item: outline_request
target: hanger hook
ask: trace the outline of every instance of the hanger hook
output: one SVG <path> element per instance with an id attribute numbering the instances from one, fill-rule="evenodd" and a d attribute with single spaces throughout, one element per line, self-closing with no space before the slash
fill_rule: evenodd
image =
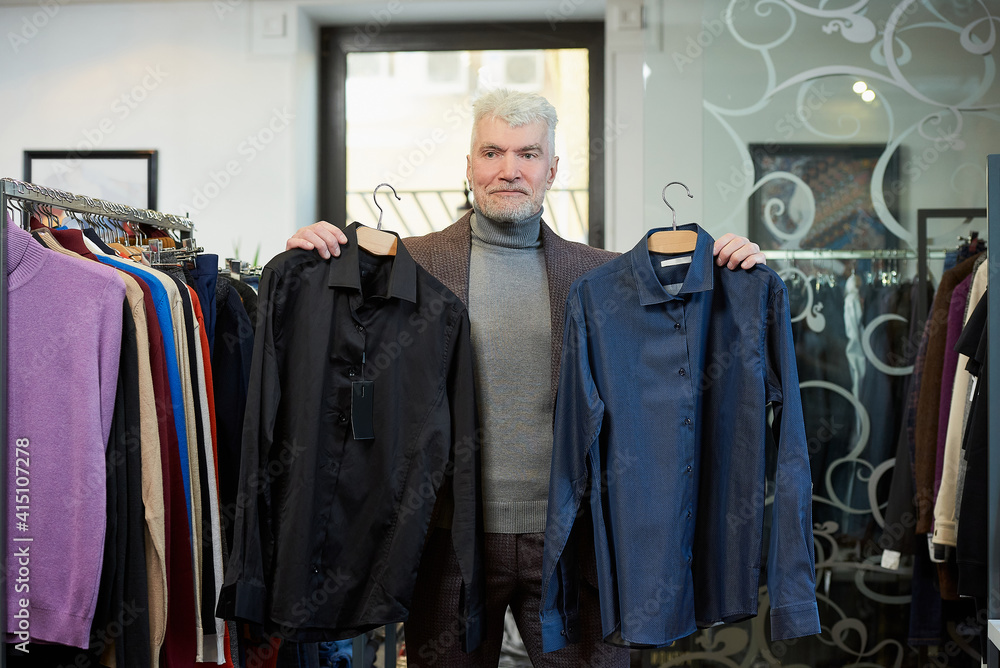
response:
<path id="1" fill-rule="evenodd" d="M 377 229 L 381 231 L 381 223 L 383 211 L 380 205 L 378 204 L 376 196 L 378 191 L 380 187 L 386 186 L 390 188 L 392 192 L 396 199 L 401 201 L 401 199 L 396 192 L 392 185 L 388 183 L 380 183 L 373 191 L 373 200 L 376 206 L 379 210 L 379 217 L 377 225 Z"/>
<path id="2" fill-rule="evenodd" d="M 663 189 L 661 193 L 661 197 L 668 208 L 671 210 L 672 214 L 673 229 L 676 230 L 677 225 L 676 216 L 676 211 L 672 205 L 666 200 L 666 190 L 672 185 L 680 185 L 685 188 L 688 198 L 694 198 L 689 188 L 682 182 L 675 181 L 667 184 Z"/>

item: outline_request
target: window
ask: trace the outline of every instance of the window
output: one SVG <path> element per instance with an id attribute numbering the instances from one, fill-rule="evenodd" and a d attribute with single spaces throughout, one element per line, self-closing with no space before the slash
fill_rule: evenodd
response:
<path id="1" fill-rule="evenodd" d="M 390 182 L 402 199 L 397 202 L 386 189 L 380 190 L 379 205 L 385 210 L 383 225 L 405 237 L 446 228 L 470 206 L 464 176 L 472 123 L 472 103 L 483 90 L 502 87 L 543 94 L 559 111 L 555 153 L 561 157 L 556 183 L 546 196 L 544 219 L 565 238 L 603 246 L 603 156 L 589 151 L 591 137 L 603 128 L 603 25 L 579 24 L 569 28 L 562 25 L 554 37 L 550 26 L 422 26 L 382 32 L 362 47 L 351 28 L 323 30 L 323 85 L 321 89 L 321 178 L 320 211 L 326 220 L 357 220 L 373 226 L 379 217 L 371 193 L 379 183 Z"/>

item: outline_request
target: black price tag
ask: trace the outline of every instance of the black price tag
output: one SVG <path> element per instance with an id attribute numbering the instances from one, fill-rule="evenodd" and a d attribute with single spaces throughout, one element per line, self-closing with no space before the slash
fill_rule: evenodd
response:
<path id="1" fill-rule="evenodd" d="M 373 389 L 374 381 L 363 380 L 352 382 L 352 423 L 355 440 L 374 439 L 373 418 Z"/>

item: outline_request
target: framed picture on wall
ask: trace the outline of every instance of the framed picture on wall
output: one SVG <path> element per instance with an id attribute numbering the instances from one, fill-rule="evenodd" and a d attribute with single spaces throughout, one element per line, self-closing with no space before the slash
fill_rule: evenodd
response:
<path id="1" fill-rule="evenodd" d="M 98 150 L 83 152 L 75 150 L 24 150 L 24 180 L 40 185 L 55 188 L 76 194 L 128 205 L 142 209 L 157 209 L 157 150 Z"/>
<path id="2" fill-rule="evenodd" d="M 899 154 L 897 150 L 889 160 L 881 180 L 881 200 L 876 207 L 872 197 L 872 183 L 878 161 L 886 149 L 885 144 L 749 144 L 749 150 L 755 171 L 755 184 L 763 181 L 749 198 L 749 236 L 764 249 L 800 248 L 853 249 L 897 248 L 898 240 L 881 222 L 879 211 L 887 211 L 898 220 L 899 181 Z"/>

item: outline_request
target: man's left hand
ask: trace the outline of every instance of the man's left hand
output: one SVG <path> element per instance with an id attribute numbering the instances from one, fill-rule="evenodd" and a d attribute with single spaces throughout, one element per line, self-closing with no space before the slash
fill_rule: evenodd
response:
<path id="1" fill-rule="evenodd" d="M 757 244 L 752 243 L 748 238 L 727 233 L 715 241 L 713 252 L 718 266 L 726 266 L 733 271 L 738 267 L 748 270 L 757 264 L 766 264 L 766 259 Z"/>

